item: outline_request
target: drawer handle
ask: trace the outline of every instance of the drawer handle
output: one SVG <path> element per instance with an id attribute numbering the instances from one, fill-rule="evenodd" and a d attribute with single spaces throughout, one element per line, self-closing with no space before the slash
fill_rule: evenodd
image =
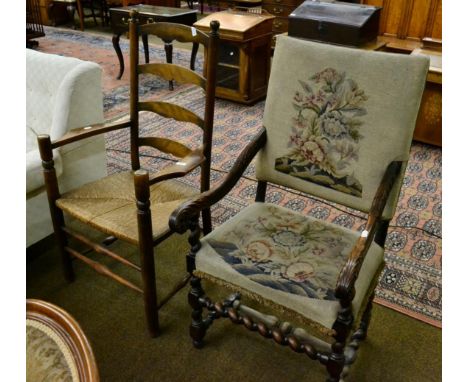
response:
<path id="1" fill-rule="evenodd" d="M 146 23 L 149 24 L 151 24 L 155 22 L 153 18 L 148 18 Z"/>
<path id="2" fill-rule="evenodd" d="M 128 25 L 129 24 L 128 19 L 125 19 L 125 17 L 122 17 L 122 20 L 121 20 L 123 24 Z"/>
<path id="3" fill-rule="evenodd" d="M 281 14 L 283 12 L 283 8 L 279 8 L 275 7 L 273 9 L 273 13 L 276 14 Z"/>
<path id="4" fill-rule="evenodd" d="M 274 22 L 274 24 L 273 24 L 275 28 L 281 27 L 283 24 L 282 22 L 278 21 L 279 22 Z"/>

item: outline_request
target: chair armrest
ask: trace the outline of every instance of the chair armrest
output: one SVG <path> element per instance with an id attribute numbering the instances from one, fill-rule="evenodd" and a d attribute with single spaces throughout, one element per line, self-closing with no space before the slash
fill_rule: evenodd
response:
<path id="1" fill-rule="evenodd" d="M 203 150 L 204 149 L 200 148 L 193 151 L 189 154 L 180 159 L 177 163 L 162 170 L 153 176 L 149 180 L 149 184 L 153 184 L 165 180 L 180 177 L 182 177 L 186 175 L 197 167 L 204 163 L 206 159 L 203 154 Z"/>
<path id="2" fill-rule="evenodd" d="M 339 275 L 335 291 L 335 295 L 338 299 L 351 301 L 354 297 L 354 286 L 358 276 L 365 257 L 374 239 L 375 234 L 390 193 L 403 163 L 395 161 L 389 164 L 378 188 L 372 204 L 366 225 L 360 236 L 354 246 L 346 262 Z"/>
<path id="3" fill-rule="evenodd" d="M 104 133 L 124 128 L 130 126 L 130 120 L 128 116 L 125 120 L 109 123 L 98 124 L 77 128 L 70 130 L 66 134 L 56 141 L 52 142 L 51 148 L 54 149 L 68 144 L 74 142 L 90 137 Z"/>
<path id="4" fill-rule="evenodd" d="M 245 148 L 239 156 L 230 171 L 218 187 L 209 190 L 203 193 L 197 198 L 183 204 L 172 213 L 169 220 L 169 226 L 174 232 L 182 233 L 188 230 L 190 221 L 197 217 L 201 211 L 208 208 L 223 198 L 234 186 L 241 177 L 245 170 L 257 153 L 266 143 L 266 131 L 263 127 L 253 140 Z"/>

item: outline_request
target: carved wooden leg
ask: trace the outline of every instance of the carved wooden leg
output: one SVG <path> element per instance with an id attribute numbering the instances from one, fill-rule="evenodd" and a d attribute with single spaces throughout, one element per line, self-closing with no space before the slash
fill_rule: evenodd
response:
<path id="1" fill-rule="evenodd" d="M 135 194 L 137 202 L 137 214 L 139 237 L 139 250 L 141 259 L 141 263 L 145 310 L 148 329 L 151 336 L 156 337 L 159 333 L 159 319 L 158 315 L 156 286 L 155 269 L 153 247 L 153 239 L 152 226 L 149 195 L 149 175 L 147 171 L 139 170 L 134 173 L 135 190 Z"/>
<path id="2" fill-rule="evenodd" d="M 194 347 L 199 349 L 203 347 L 203 339 L 206 333 L 206 327 L 203 321 L 203 307 L 200 302 L 199 299 L 204 296 L 204 292 L 201 286 L 201 280 L 193 275 L 190 282 L 191 286 L 191 290 L 189 291 L 188 300 L 189 303 L 192 308 L 192 321 L 190 327 L 190 334 Z"/>
<path id="3" fill-rule="evenodd" d="M 204 235 L 205 235 L 209 234 L 212 230 L 212 226 L 211 213 L 210 209 L 207 209 L 202 211 L 202 215 L 203 231 Z"/>
<path id="4" fill-rule="evenodd" d="M 74 3 L 69 3 L 66 7 L 66 9 L 72 24 L 72 28 L 75 29 L 76 29 L 75 22 L 74 23 L 74 18 L 75 10 L 76 8 Z"/>
<path id="5" fill-rule="evenodd" d="M 148 35 L 146 34 L 142 34 L 142 40 L 144 49 L 145 63 L 149 63 L 149 52 Z"/>
<path id="6" fill-rule="evenodd" d="M 372 293 L 362 317 L 358 330 L 353 334 L 352 339 L 358 341 L 362 341 L 366 340 L 368 327 L 370 323 L 371 316 L 373 303 L 374 293 Z"/>
<path id="7" fill-rule="evenodd" d="M 119 44 L 121 33 L 115 33 L 112 38 L 112 40 L 113 46 L 116 52 L 119 62 L 119 73 L 116 79 L 120 80 L 123 74 L 124 70 L 124 60 L 122 52 Z"/>
<path id="8" fill-rule="evenodd" d="M 326 381 L 329 382 L 339 382 L 345 363 L 345 356 L 344 351 L 346 343 L 346 340 L 353 324 L 353 317 L 351 309 L 351 300 L 346 301 L 340 300 L 341 306 L 337 319 L 332 328 L 336 331 L 335 339 L 335 343 L 332 344 L 332 351 L 326 364 L 327 369 L 329 376 Z"/>
<path id="9" fill-rule="evenodd" d="M 83 31 L 84 31 L 84 13 L 82 5 L 80 0 L 77 0 L 77 8 L 78 14 L 80 21 L 80 30 Z"/>
<path id="10" fill-rule="evenodd" d="M 55 10 L 54 12 L 55 7 L 55 3 L 53 1 L 49 3 L 47 10 L 49 19 L 51 20 L 51 24 L 54 28 L 55 27 L 57 26 L 56 19 Z"/>
<path id="11" fill-rule="evenodd" d="M 166 54 L 166 62 L 168 63 L 172 63 L 172 59 L 173 49 L 172 41 L 164 41 L 164 46 Z M 171 79 L 169 82 L 169 90 L 171 90 L 172 91 L 174 89 L 173 82 Z"/>
<path id="12" fill-rule="evenodd" d="M 64 219 L 63 212 L 56 206 L 56 202 L 60 195 L 56 173 L 54 166 L 53 155 L 50 137 L 47 135 L 40 135 L 38 138 L 38 142 L 42 163 L 45 184 L 54 232 L 56 236 L 62 261 L 63 270 L 66 281 L 72 282 L 75 278 L 72 266 L 71 258 L 69 254 L 65 249 L 67 245 L 67 238 L 62 229 L 64 225 Z"/>
<path id="13" fill-rule="evenodd" d="M 96 27 L 98 25 L 97 21 L 94 7 L 93 0 L 91 0 L 90 3 L 91 13 Z"/>
<path id="14" fill-rule="evenodd" d="M 195 70 L 195 65 L 196 57 L 199 47 L 199 43 L 193 43 L 192 52 L 191 51 L 190 68 L 191 70 Z"/>

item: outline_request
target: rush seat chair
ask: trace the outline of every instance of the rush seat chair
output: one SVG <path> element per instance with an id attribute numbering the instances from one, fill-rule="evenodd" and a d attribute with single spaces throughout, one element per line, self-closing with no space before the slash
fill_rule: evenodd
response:
<path id="1" fill-rule="evenodd" d="M 171 23 L 157 23 L 138 25 L 138 12 L 132 11 L 130 23 L 130 117 L 116 123 L 74 129 L 63 137 L 53 142 L 45 135 L 38 137 L 48 197 L 54 229 L 60 249 L 66 279 L 72 281 L 74 277 L 71 258 L 76 258 L 89 265 L 100 273 L 113 279 L 143 295 L 148 329 L 151 336 L 157 336 L 159 329 L 158 309 L 189 281 L 184 269 L 179 270 L 184 277 L 165 298 L 157 299 L 154 257 L 154 247 L 174 233 L 168 226 L 168 220 L 172 211 L 191 196 L 209 189 L 214 104 L 215 76 L 219 23 L 213 21 L 210 34 L 202 33 L 194 28 Z M 114 174 L 65 193 L 60 193 L 53 164 L 53 150 L 78 140 L 119 129 L 130 129 L 131 171 Z M 178 65 L 163 63 L 139 64 L 138 39 L 143 34 L 155 35 L 164 40 L 203 44 L 207 63 L 205 76 Z M 167 80 L 174 80 L 181 84 L 193 84 L 205 90 L 204 118 L 181 106 L 160 101 L 139 101 L 139 76 L 144 73 L 157 75 Z M 200 147 L 192 149 L 181 143 L 162 137 L 142 137 L 139 133 L 139 111 L 148 111 L 179 121 L 192 123 L 204 131 Z M 64 224 L 64 213 L 110 236 L 109 241 L 120 239 L 136 246 L 140 255 L 140 265 L 136 264 L 116 254 L 105 246 L 93 242 Z M 72 237 L 88 248 L 104 255 L 109 256 L 140 272 L 142 276 L 143 286 L 138 286 L 113 272 L 107 267 L 90 259 L 69 246 L 67 238 Z M 151 174 L 140 166 L 140 147 L 150 147 L 180 159 L 157 173 Z M 186 175 L 199 167 L 201 168 L 201 182 L 199 191 L 175 179 Z M 209 209 L 203 212 L 203 224 L 206 234 L 212 229 Z"/>
<path id="2" fill-rule="evenodd" d="M 389 222 L 395 210 L 409 153 L 413 132 L 428 69 L 427 58 L 361 50 L 322 44 L 281 36 L 276 44 L 263 120 L 264 127 L 240 155 L 232 169 L 218 186 L 179 207 L 170 218 L 170 228 L 180 233 L 191 230 L 191 250 L 187 257 L 188 271 L 192 274 L 189 301 L 192 308 L 191 336 L 195 347 L 202 347 L 206 331 L 215 320 L 224 317 L 230 320 L 324 364 L 328 373 L 327 382 L 338 382 L 354 359 L 359 342 L 365 338 L 371 310 L 373 293 L 384 264 L 384 243 Z M 356 232 L 265 201 L 268 185 L 279 185 L 350 208 L 367 213 L 368 219 L 362 232 Z M 257 200 L 200 240 L 199 213 L 220 200 L 230 191 L 256 155 Z M 202 279 L 236 292 L 223 302 L 214 302 L 206 296 L 201 284 Z M 250 301 L 250 306 L 241 302 L 241 295 Z"/>

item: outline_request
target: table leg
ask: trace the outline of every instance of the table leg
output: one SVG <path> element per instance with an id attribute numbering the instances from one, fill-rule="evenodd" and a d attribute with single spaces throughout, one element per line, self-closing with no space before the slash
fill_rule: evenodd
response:
<path id="1" fill-rule="evenodd" d="M 190 68 L 191 70 L 195 70 L 195 64 L 196 56 L 198 51 L 199 45 L 199 43 L 194 42 L 193 45 L 191 55 L 190 64 Z"/>
<path id="2" fill-rule="evenodd" d="M 142 34 L 142 39 L 144 50 L 145 59 L 145 63 L 149 63 L 149 50 L 148 39 L 148 35 L 146 34 Z"/>
<path id="3" fill-rule="evenodd" d="M 121 33 L 115 33 L 112 38 L 112 42 L 118 58 L 120 67 L 118 76 L 116 78 L 120 80 L 123 74 L 124 70 L 124 61 L 122 52 L 119 44 Z"/>
<path id="4" fill-rule="evenodd" d="M 165 45 L 164 44 L 166 55 L 166 62 L 168 63 L 172 63 L 172 58 L 173 48 L 172 41 L 164 41 Z M 169 90 L 173 90 L 174 89 L 172 80 L 170 80 L 169 83 Z"/>
<path id="5" fill-rule="evenodd" d="M 66 7 L 66 9 L 70 19 L 71 19 L 72 27 L 73 29 L 77 29 L 76 28 L 74 21 L 74 16 L 76 7 L 74 3 L 69 3 Z"/>
<path id="6" fill-rule="evenodd" d="M 77 6 L 77 9 L 80 21 L 80 30 L 83 31 L 84 31 L 84 17 L 83 8 L 81 2 L 81 0 L 77 0 L 76 2 Z"/>

